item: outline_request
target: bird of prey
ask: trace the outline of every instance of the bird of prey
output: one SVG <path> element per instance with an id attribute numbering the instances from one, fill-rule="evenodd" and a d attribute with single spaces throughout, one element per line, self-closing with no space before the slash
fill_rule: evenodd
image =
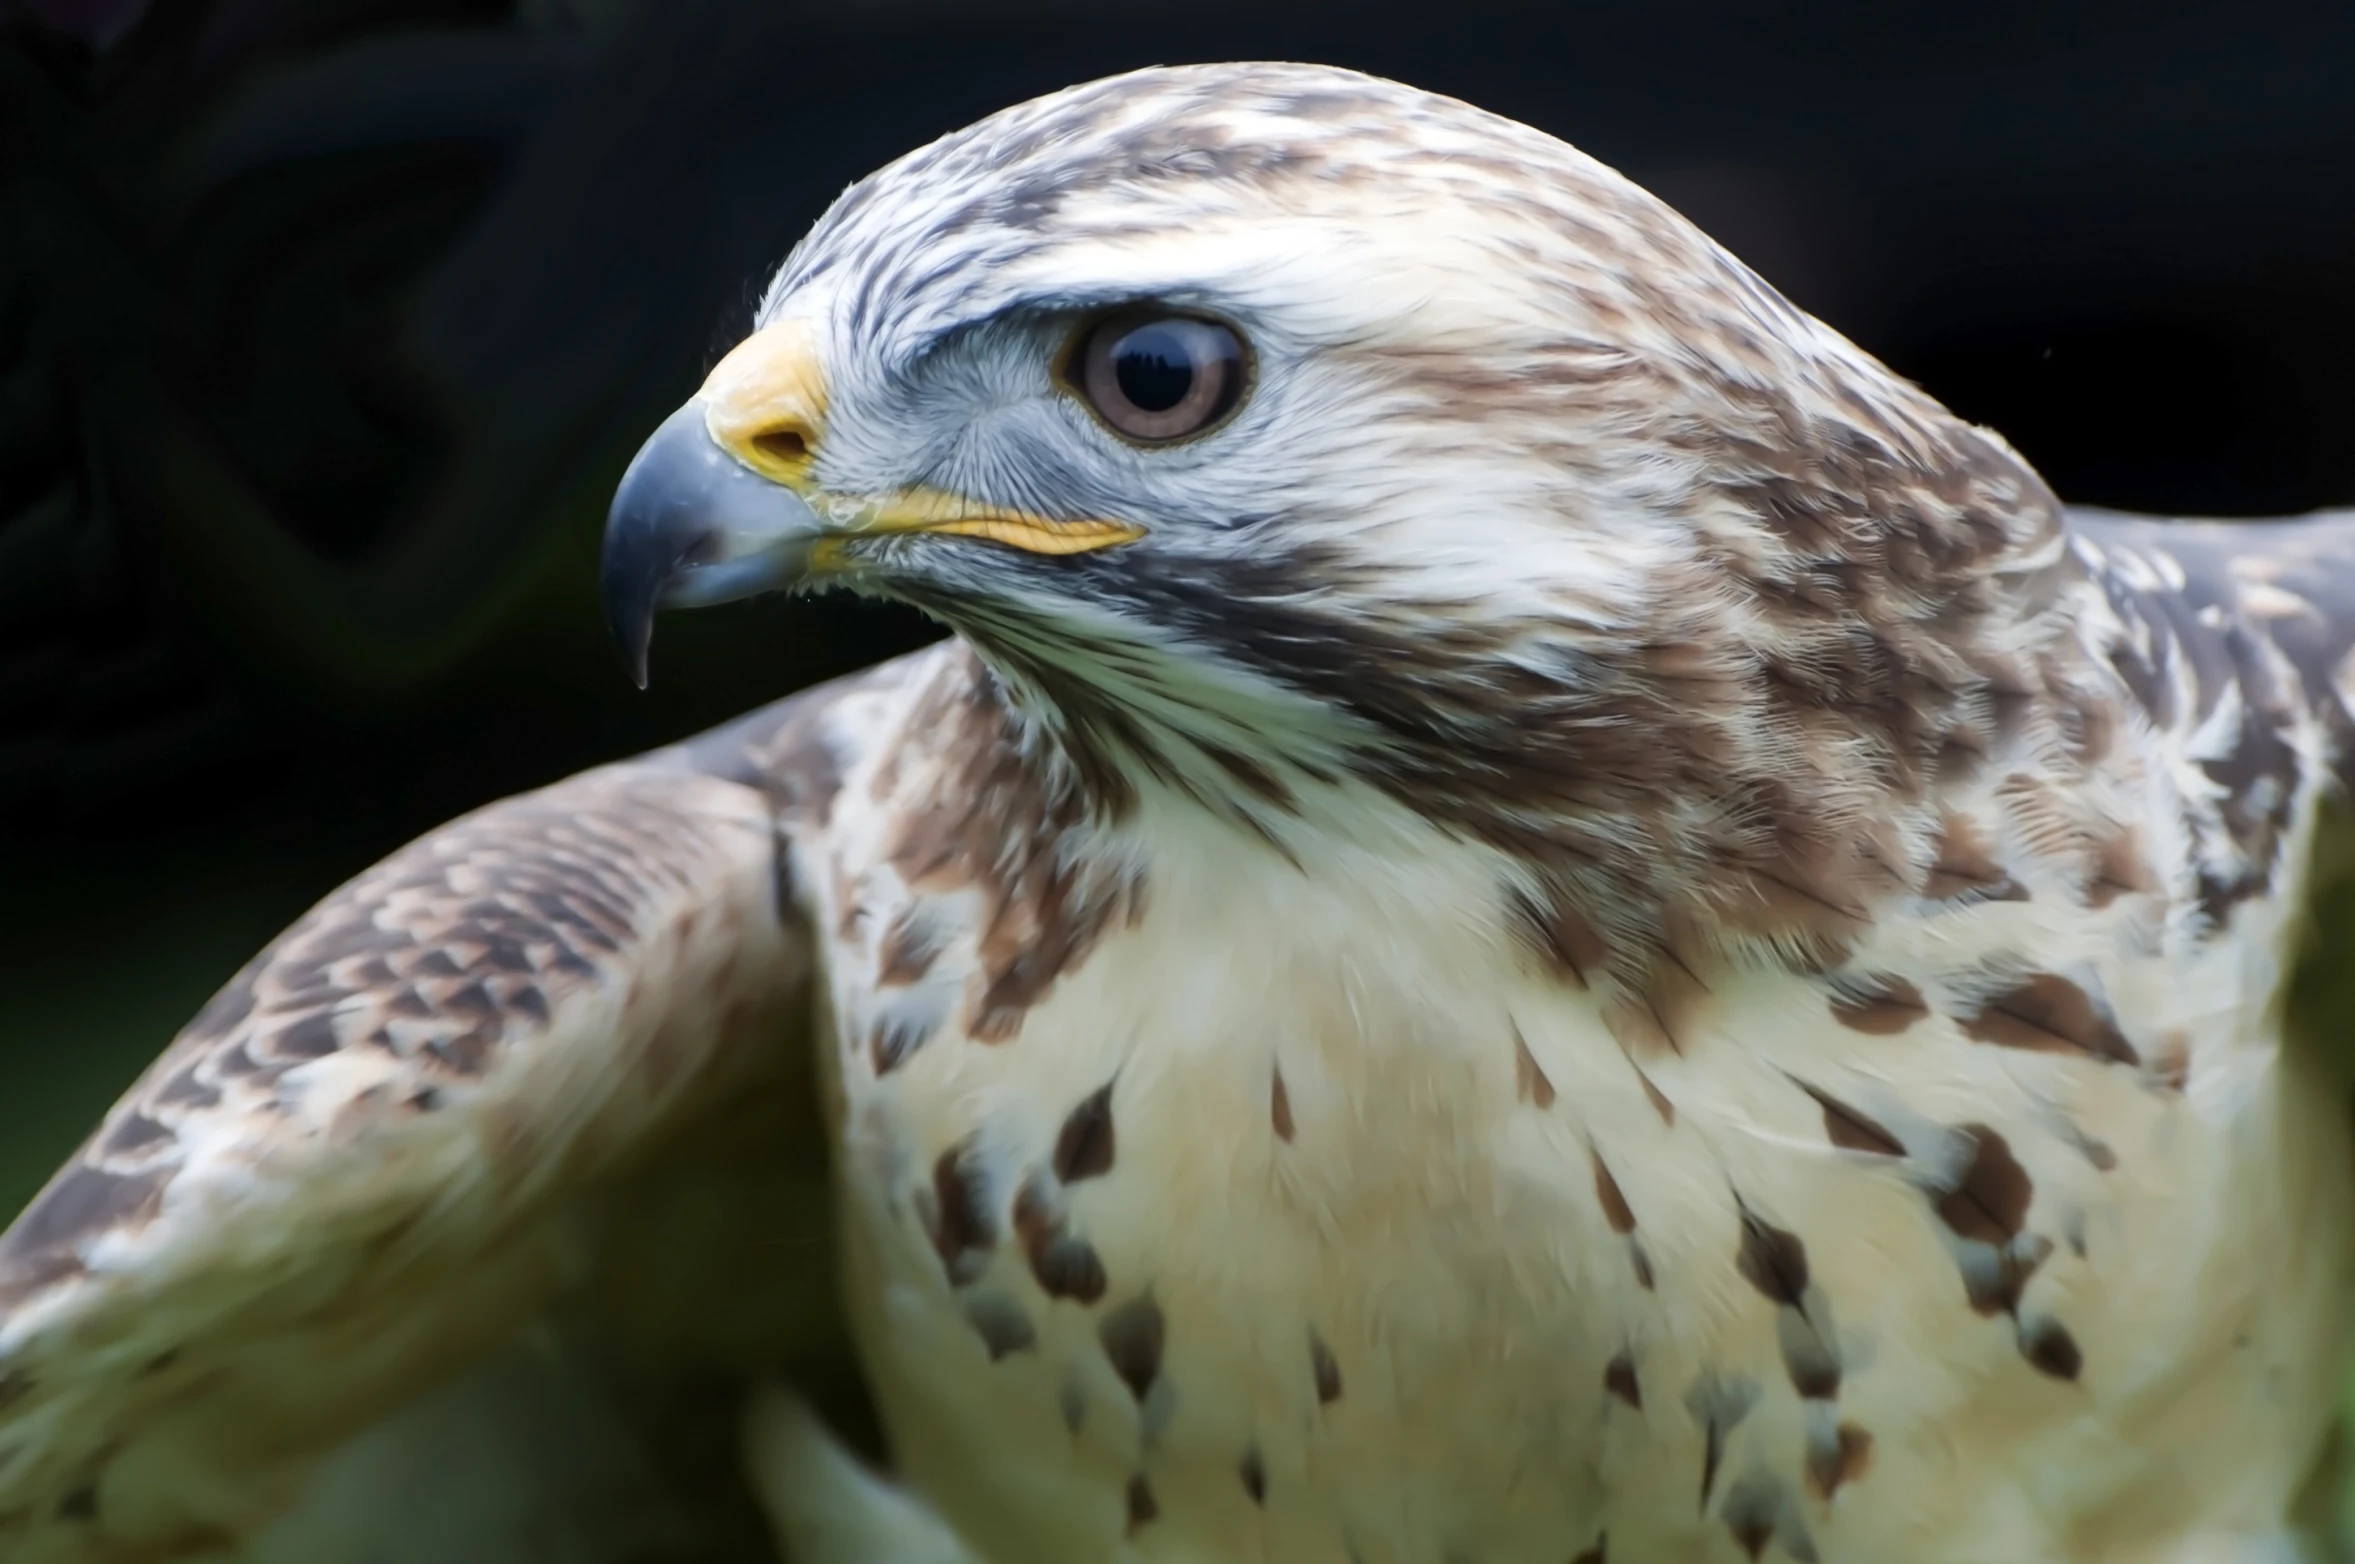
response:
<path id="1" fill-rule="evenodd" d="M 1254 64 L 1140 71 L 1018 105 L 850 187 L 774 276 L 752 331 L 636 457 L 608 522 L 606 606 L 641 673 L 654 611 L 779 589 L 841 588 L 915 604 L 954 632 L 934 648 L 455 821 L 334 893 L 241 971 L 130 1091 L 0 1245 L 0 1557 L 43 1564 L 152 1564 L 268 1542 L 371 1490 L 386 1521 L 363 1550 L 283 1557 L 385 1558 L 470 1491 L 522 1557 L 598 1557 L 614 1526 L 562 1526 L 641 1478 L 691 1524 L 640 1547 L 733 1547 L 738 1387 L 823 1360 L 836 1294 L 890 1452 L 889 1481 L 835 1449 L 799 1402 L 758 1401 L 745 1480 L 806 1559 L 963 1557 L 1003 1564 L 2247 1563 L 2288 1560 L 2336 1418 L 2354 1231 L 2346 1102 L 2328 1034 L 2355 1012 L 2328 946 L 2347 909 L 2339 795 L 2355 720 L 2355 514 L 2232 526 L 2066 510 L 2026 462 L 1797 309 L 1656 198 L 1553 138 L 1453 100 L 1336 69 Z"/>

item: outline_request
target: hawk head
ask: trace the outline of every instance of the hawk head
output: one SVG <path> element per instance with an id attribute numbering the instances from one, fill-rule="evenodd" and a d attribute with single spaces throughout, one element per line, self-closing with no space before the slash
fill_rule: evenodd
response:
<path id="1" fill-rule="evenodd" d="M 1866 829 L 2000 743 L 2053 638 L 2036 582 L 2065 567 L 2055 500 L 1999 439 L 1965 425 L 1786 300 L 1659 200 L 1556 139 L 1459 102 L 1346 71 L 1288 64 L 1142 70 L 1021 104 L 913 153 L 848 189 L 782 267 L 747 338 L 640 453 L 617 497 L 606 549 L 609 610 L 630 654 L 642 660 L 652 611 L 779 587 L 844 587 L 909 601 L 960 631 L 998 675 L 1021 713 L 1124 792 L 1160 788 L 1262 816 L 1314 791 L 1363 790 L 1648 902 L 1634 881 L 1702 878 L 1774 860 L 1815 896 L 1842 903 Z"/>

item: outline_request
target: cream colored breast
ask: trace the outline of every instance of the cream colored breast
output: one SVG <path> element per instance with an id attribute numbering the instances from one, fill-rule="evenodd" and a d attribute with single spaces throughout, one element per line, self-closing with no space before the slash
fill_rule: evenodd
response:
<path id="1" fill-rule="evenodd" d="M 857 897 L 832 974 L 852 1311 L 907 1473 L 998 1560 L 1545 1561 L 1610 1556 L 1696 1560 L 1779 1546 L 1790 1558 L 2113 1558 L 2197 1522 L 2262 1528 L 2329 1405 L 2328 1381 L 2301 1371 L 2335 1352 L 2346 1172 L 2336 1121 L 2231 1005 L 2189 1018 L 2238 1050 L 2229 1094 L 2182 1092 L 2083 1053 L 1988 1045 L 1936 984 L 1902 1025 L 1793 974 L 1726 975 L 1670 1053 L 1631 1059 L 1582 993 L 1526 964 L 1496 917 L 1497 865 L 1464 848 L 1374 833 L 1297 868 L 1255 841 L 1208 827 L 1144 840 L 1146 910 L 1087 951 L 1001 1041 L 976 1041 L 959 1025 L 973 942 L 952 904 L 932 908 L 939 952 L 919 982 L 876 985 L 881 935 L 913 894 L 876 864 L 832 877 Z M 938 1018 L 879 1073 L 872 1041 L 881 1013 Z M 2224 976 L 2177 973 L 2180 994 Z"/>

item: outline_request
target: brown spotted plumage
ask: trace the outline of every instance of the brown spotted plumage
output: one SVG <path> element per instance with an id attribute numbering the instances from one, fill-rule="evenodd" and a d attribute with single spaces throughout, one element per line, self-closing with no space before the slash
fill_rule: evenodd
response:
<path id="1" fill-rule="evenodd" d="M 1143 1474 L 1131 1478 L 1125 1490 L 1126 1513 L 1124 1533 L 1133 1537 L 1140 1528 L 1159 1517 L 1159 1506 L 1148 1480 Z"/>
<path id="2" fill-rule="evenodd" d="M 736 732 L 772 740 L 773 791 L 713 773 L 734 734 L 591 773 L 470 815 L 398 854 L 323 901 L 242 970 L 178 1037 L 0 1243 L 0 1489 L 0 1555 L 17 1562 L 170 1559 L 259 1530 L 287 1504 L 287 1486 L 342 1436 L 500 1344 L 614 1266 L 649 1262 L 660 1247 L 602 1231 L 634 1214 L 753 1216 L 795 1164 L 765 1154 L 748 1171 L 719 1146 L 740 1097 L 783 1106 L 813 959 L 779 902 L 778 834 L 824 802 L 811 750 L 785 733 L 831 691 L 746 721 Z M 708 1318 L 667 1321 L 682 1344 L 731 1318 L 717 1301 Z M 705 1144 L 649 1153 L 688 1124 L 704 1124 Z M 757 1135 L 793 1119 L 763 1105 L 748 1120 Z M 718 1258 L 686 1257 L 708 1287 Z"/>
<path id="3" fill-rule="evenodd" d="M 1084 1099 L 1067 1117 L 1057 1139 L 1053 1162 L 1054 1176 L 1066 1184 L 1104 1175 L 1112 1169 L 1115 1152 L 1115 1133 L 1111 1107 L 1112 1088 L 1109 1083 Z"/>
<path id="4" fill-rule="evenodd" d="M 657 605 L 835 584 L 917 605 L 954 632 L 945 644 L 704 737 L 457 821 L 332 896 L 223 990 L 0 1243 L 0 1557 L 40 1564 L 163 1564 L 321 1524 L 316 1505 L 415 1469 L 442 1386 L 491 1409 L 529 1343 L 612 1404 L 628 1449 L 710 1451 L 743 1382 L 842 1356 L 818 1321 L 837 1296 L 893 1462 L 889 1485 L 789 1418 L 749 1422 L 757 1495 L 810 1564 L 852 1559 L 1337 1564 L 1739 1561 L 2189 1564 L 2286 1557 L 2293 1501 L 2330 1429 L 2355 1251 L 2345 1093 L 2320 1046 L 2343 1020 L 2344 782 L 2355 762 L 2355 514 L 2233 526 L 2068 511 L 2025 462 L 1799 311 L 1653 197 L 1560 143 L 1447 98 L 1314 66 L 1148 70 L 1017 106 L 854 185 L 778 272 L 754 329 L 632 466 L 608 529 L 608 601 L 633 656 Z M 1148 441 L 1095 401 L 1093 345 L 1144 321 L 1242 366 L 1200 425 Z M 655 1497 L 759 1558 L 735 1465 L 666 1454 Z M 602 1479 L 519 1459 L 511 1487 L 565 1511 Z"/>
<path id="5" fill-rule="evenodd" d="M 1166 1327 L 1161 1310 L 1149 1299 L 1138 1299 L 1114 1308 L 1103 1317 L 1097 1330 L 1106 1359 L 1135 1399 L 1142 1402 L 1159 1376 Z"/>
<path id="6" fill-rule="evenodd" d="M 1614 1396 L 1636 1411 L 1641 1411 L 1643 1403 L 1639 1379 L 1630 1352 L 1622 1351 L 1614 1356 L 1606 1366 L 1604 1381 L 1606 1389 Z"/>
<path id="7" fill-rule="evenodd" d="M 1321 1406 L 1338 1400 L 1342 1393 L 1342 1379 L 1340 1369 L 1330 1350 L 1312 1328 L 1309 1337 L 1312 1377 L 1316 1399 Z"/>
<path id="8" fill-rule="evenodd" d="M 977 1279 L 997 1238 L 985 1193 L 977 1188 L 971 1146 L 958 1146 L 942 1152 L 933 1164 L 929 1226 L 932 1243 L 950 1280 L 961 1283 Z"/>
<path id="9" fill-rule="evenodd" d="M 1068 1231 L 1056 1196 L 1036 1181 L 1025 1183 L 1014 1204 L 1013 1225 L 1038 1287 L 1049 1297 L 1070 1299 L 1090 1305 L 1102 1297 L 1107 1284 L 1104 1268 L 1094 1249 L 1083 1239 Z"/>
<path id="10" fill-rule="evenodd" d="M 1905 1155 L 1904 1147 L 1889 1131 L 1859 1111 L 1822 1092 L 1801 1083 L 1801 1089 L 1816 1101 L 1823 1113 L 1824 1133 L 1831 1144 L 1845 1149 L 1879 1156 L 1900 1157 Z"/>
<path id="11" fill-rule="evenodd" d="M 1809 1485 L 1818 1498 L 1828 1503 L 1844 1485 L 1862 1479 L 1870 1465 L 1872 1437 L 1869 1431 L 1852 1422 L 1843 1421 L 1822 1434 L 1810 1433 L 1807 1463 Z"/>

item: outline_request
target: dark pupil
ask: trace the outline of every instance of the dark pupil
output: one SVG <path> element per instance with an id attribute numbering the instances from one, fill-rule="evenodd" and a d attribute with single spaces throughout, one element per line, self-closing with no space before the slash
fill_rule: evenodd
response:
<path id="1" fill-rule="evenodd" d="M 1115 346 L 1113 353 L 1115 376 L 1123 394 L 1135 407 L 1148 412 L 1163 412 L 1182 403 L 1193 382 L 1195 372 L 1182 335 L 1168 326 L 1148 325 L 1125 335 Z"/>

